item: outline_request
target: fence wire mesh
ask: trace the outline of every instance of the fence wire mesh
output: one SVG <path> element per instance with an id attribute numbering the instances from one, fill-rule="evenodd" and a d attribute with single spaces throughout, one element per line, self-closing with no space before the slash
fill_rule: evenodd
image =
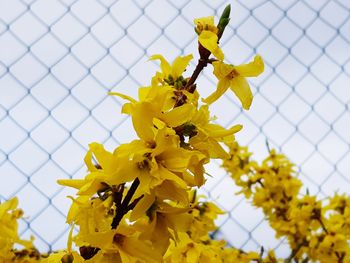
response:
<path id="1" fill-rule="evenodd" d="M 229 2 L 232 6 L 232 20 L 221 41 L 228 62 L 237 64 L 248 61 L 255 53 L 261 54 L 266 63 L 265 74 L 251 81 L 255 95 L 251 111 L 243 112 L 237 100 L 229 94 L 220 99 L 212 109 L 219 123 L 226 126 L 241 122 L 245 128 L 237 137 L 239 143 L 248 145 L 260 160 L 266 153 L 265 140 L 291 158 L 298 166 L 302 180 L 311 193 L 326 196 L 335 191 L 346 192 L 350 186 L 350 89 L 350 0 L 238 0 L 234 1 L 102 0 L 0 0 L 0 196 L 3 200 L 17 195 L 26 215 L 19 228 L 23 236 L 35 235 L 37 246 L 43 251 L 65 247 L 67 228 L 65 218 L 70 202 L 66 197 L 74 192 L 60 187 L 55 183 L 58 178 L 78 178 L 84 175 L 83 157 L 90 142 L 99 141 L 111 150 L 119 144 L 133 138 L 130 119 L 120 113 L 122 101 L 106 95 L 109 90 L 118 90 L 135 96 L 140 85 L 147 85 L 158 64 L 147 61 L 151 54 L 162 53 L 170 60 L 181 54 L 196 53 L 197 42 L 193 27 L 193 17 L 218 15 Z M 212 176 L 204 187 L 212 199 L 229 212 L 219 220 L 219 236 L 225 238 L 233 245 L 247 249 L 255 249 L 261 245 L 276 249 L 279 254 L 286 250 L 282 241 L 273 239 L 273 232 L 264 220 L 261 212 L 255 210 L 240 197 L 234 194 L 236 189 L 217 161 L 207 167 Z M 198 84 L 204 97 L 215 88 L 215 80 L 205 72 Z"/>

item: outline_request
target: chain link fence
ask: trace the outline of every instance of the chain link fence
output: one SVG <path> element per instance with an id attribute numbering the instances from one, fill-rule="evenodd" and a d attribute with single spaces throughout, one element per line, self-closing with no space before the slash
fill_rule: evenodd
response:
<path id="1" fill-rule="evenodd" d="M 19 223 L 22 236 L 36 236 L 35 244 L 43 251 L 65 248 L 68 227 L 65 223 L 65 215 L 70 204 L 66 196 L 75 193 L 69 189 L 63 189 L 56 184 L 58 178 L 79 178 L 85 175 L 83 159 L 89 143 L 95 141 L 105 144 L 109 150 L 133 138 L 130 119 L 120 113 L 122 101 L 106 95 L 109 90 L 116 90 L 135 96 L 140 85 L 148 85 L 151 77 L 158 68 L 156 63 L 147 61 L 150 55 L 160 53 L 170 60 L 181 54 L 196 53 L 197 39 L 193 29 L 193 17 L 218 15 L 229 2 L 232 6 L 232 20 L 221 41 L 228 62 L 237 64 L 248 61 L 255 53 L 261 54 L 266 63 L 265 73 L 259 78 L 251 80 L 255 95 L 251 111 L 243 112 L 236 98 L 229 93 L 215 103 L 212 112 L 224 127 L 241 122 L 245 129 L 237 135 L 238 141 L 251 149 L 259 160 L 267 154 L 265 140 L 291 158 L 298 166 L 302 180 L 311 193 L 324 197 L 336 191 L 349 192 L 350 180 L 350 0 L 237 0 L 233 1 L 103 0 L 0 0 L 0 196 L 2 200 L 18 196 L 26 217 Z M 207 167 L 213 178 L 209 178 L 205 188 L 212 199 L 229 212 L 219 220 L 219 237 L 225 238 L 233 245 L 247 249 L 255 249 L 262 244 L 283 254 L 285 250 L 283 241 L 273 239 L 274 233 L 263 219 L 263 214 L 253 208 L 239 196 L 235 195 L 236 190 L 230 178 L 220 168 L 220 163 L 214 162 Z M 205 96 L 211 93 L 216 83 L 208 68 L 199 81 L 200 92 Z"/>

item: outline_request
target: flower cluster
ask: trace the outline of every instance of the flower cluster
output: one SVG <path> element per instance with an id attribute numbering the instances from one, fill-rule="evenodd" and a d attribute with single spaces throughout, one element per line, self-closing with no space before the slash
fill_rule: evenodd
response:
<path id="1" fill-rule="evenodd" d="M 17 209 L 18 203 L 18 198 L 13 198 L 1 204 L 0 205 L 0 262 L 3 263 L 11 262 L 20 263 L 26 263 L 37 262 L 40 257 L 39 252 L 33 247 L 32 240 L 24 240 L 19 238 L 18 231 L 18 224 L 17 220 L 23 216 L 23 212 L 21 209 Z M 19 245 L 24 248 L 20 250 L 14 248 L 15 245 Z"/>
<path id="2" fill-rule="evenodd" d="M 171 64 L 160 54 L 151 56 L 150 60 L 159 62 L 160 68 L 151 79 L 149 86 L 140 87 L 137 99 L 118 92 L 110 92 L 110 96 L 116 96 L 126 101 L 121 112 L 130 116 L 138 139 L 120 145 L 112 151 L 107 151 L 102 144 L 95 142 L 90 144 L 84 160 L 88 172 L 83 179 L 67 179 L 57 181 L 61 185 L 75 188 L 78 195 L 68 197 L 73 201 L 67 216 L 67 223 L 71 225 L 66 249 L 47 255 L 40 255 L 30 241 L 20 240 L 17 231 L 17 220 L 23 214 L 17 207 L 17 199 L 12 199 L 0 205 L 0 262 L 42 263 L 121 262 L 137 263 L 142 262 L 188 262 L 261 263 L 318 261 L 323 262 L 350 262 L 350 251 L 348 242 L 350 235 L 350 197 L 335 194 L 326 204 L 309 195 L 301 196 L 300 189 L 302 185 L 288 159 L 274 151 L 260 164 L 251 160 L 251 155 L 246 148 L 239 146 L 233 136 L 243 128 L 240 124 L 225 128 L 215 123 L 208 108 L 230 88 L 247 111 L 250 107 L 254 96 L 245 77 L 256 77 L 264 71 L 264 62 L 258 54 L 250 63 L 240 65 L 225 64 L 225 56 L 219 45 L 219 41 L 229 21 L 230 5 L 224 11 L 216 26 L 213 17 L 194 19 L 195 30 L 198 35 L 199 62 L 191 76 L 185 76 L 186 69 L 193 59 L 193 55 L 178 56 Z M 247 199 L 251 199 L 254 206 L 262 208 L 277 237 L 285 237 L 289 242 L 292 253 L 286 260 L 276 258 L 274 251 L 248 252 L 230 246 L 223 240 L 215 240 L 210 233 L 216 232 L 215 220 L 223 211 L 205 197 L 197 195 L 197 191 L 206 181 L 205 165 L 213 158 L 222 159 L 224 166 Z M 216 88 L 208 98 L 201 98 L 196 85 L 196 81 L 202 70 L 209 65 L 213 66 L 213 74 L 218 80 Z M 23 250 L 15 250 L 14 245 L 24 246 Z M 73 250 L 73 242 L 78 249 Z M 78 234 L 73 234 L 75 228 Z"/>
<path id="3" fill-rule="evenodd" d="M 226 242 L 211 240 L 209 232 L 215 230 L 214 220 L 218 214 L 222 213 L 213 203 L 199 201 L 194 191 L 205 183 L 205 165 L 213 158 L 225 159 L 229 156 L 222 143 L 234 142 L 234 134 L 242 129 L 240 124 L 227 129 L 213 122 L 214 118 L 210 116 L 209 105 L 221 95 L 230 86 L 242 102 L 244 108 L 249 108 L 252 98 L 249 86 L 243 76 L 256 76 L 263 71 L 263 62 L 259 56 L 252 63 L 236 67 L 223 63 L 224 54 L 217 44 L 228 22 L 230 7 L 224 11 L 218 25 L 214 26 L 214 17 L 208 17 L 195 20 L 195 27 L 198 34 L 200 58 L 197 67 L 192 76 L 187 77 L 183 75 L 193 57 L 192 55 L 179 56 L 171 64 L 161 55 L 154 55 L 149 58 L 160 62 L 160 70 L 155 73 L 149 86 L 139 88 L 139 94 L 137 99 L 118 92 L 111 92 L 110 95 L 117 96 L 127 101 L 122 108 L 122 113 L 130 115 L 138 139 L 120 145 L 112 152 L 107 151 L 100 143 L 91 143 L 85 158 L 88 173 L 84 179 L 58 180 L 59 184 L 78 189 L 77 197 L 70 197 L 73 202 L 67 217 L 67 222 L 79 228 L 79 233 L 71 239 L 79 247 L 80 255 L 67 252 L 75 261 L 85 260 L 96 262 L 206 262 L 221 261 L 223 254 L 236 253 L 225 249 Z M 215 74 L 219 80 L 217 91 L 201 104 L 195 82 L 201 70 L 209 63 L 213 64 Z M 211 52 L 217 59 L 210 59 Z"/>
<path id="4" fill-rule="evenodd" d="M 273 150 L 269 151 L 269 156 L 263 161 L 261 165 L 251 159 L 251 155 L 246 147 L 241 147 L 236 142 L 229 144 L 230 152 L 230 158 L 224 161 L 223 166 L 231 175 L 235 182 L 241 189 L 240 193 L 244 194 L 248 199 L 250 198 L 254 206 L 262 209 L 270 225 L 276 232 L 276 237 L 286 237 L 292 252 L 287 262 L 294 260 L 302 262 L 350 262 L 350 247 L 349 243 L 350 237 L 349 227 L 350 197 L 337 194 L 326 201 L 317 200 L 316 196 L 312 196 L 308 194 L 302 195 L 300 191 L 302 184 L 298 178 L 292 163 L 283 154 L 278 154 Z"/>

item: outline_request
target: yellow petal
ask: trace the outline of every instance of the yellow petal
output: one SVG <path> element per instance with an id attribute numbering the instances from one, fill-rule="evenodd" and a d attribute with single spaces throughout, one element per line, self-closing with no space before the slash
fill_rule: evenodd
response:
<path id="1" fill-rule="evenodd" d="M 176 79 L 180 76 L 181 76 L 183 72 L 184 72 L 190 61 L 193 57 L 192 53 L 191 55 L 183 56 L 182 57 L 180 56 L 175 59 L 172 66 L 172 70 L 171 75 L 172 75 L 174 79 Z"/>
<path id="2" fill-rule="evenodd" d="M 57 183 L 64 186 L 72 187 L 78 189 L 79 189 L 87 182 L 83 179 L 60 179 L 56 181 L 58 182 Z"/>
<path id="3" fill-rule="evenodd" d="M 131 97 L 127 95 L 121 93 L 115 92 L 108 92 L 109 95 L 112 95 L 120 97 L 120 98 L 128 100 L 133 103 L 136 103 L 137 101 Z"/>
<path id="4" fill-rule="evenodd" d="M 145 262 L 155 263 L 162 262 L 162 256 L 153 249 L 150 244 L 147 243 L 136 238 L 130 237 L 131 238 L 127 237 L 123 240 L 123 242 L 121 246 L 121 251 L 125 252 L 130 255 L 131 255 L 135 258 L 142 260 Z M 122 262 L 124 262 L 123 259 Z"/>
<path id="5" fill-rule="evenodd" d="M 150 141 L 154 139 L 154 134 L 152 130 L 153 124 L 153 117 L 157 115 L 156 114 L 153 107 L 151 103 L 145 102 L 138 104 L 138 106 L 134 108 L 132 119 L 133 125 L 136 132 L 139 137 L 140 138 L 146 141 Z"/>
<path id="6" fill-rule="evenodd" d="M 111 169 L 113 165 L 113 154 L 105 150 L 103 145 L 95 142 L 88 145 L 90 150 L 93 154 L 96 159 L 98 164 L 105 170 L 111 170 Z"/>
<path id="7" fill-rule="evenodd" d="M 136 258 L 133 256 L 127 253 L 122 250 L 120 250 L 119 253 L 121 260 L 122 263 L 136 263 L 138 262 L 137 258 Z"/>
<path id="8" fill-rule="evenodd" d="M 0 205 L 0 220 L 9 210 L 13 210 L 17 208 L 18 204 L 18 198 L 16 197 L 13 198 L 1 204 Z"/>
<path id="9" fill-rule="evenodd" d="M 103 180 L 96 178 L 85 183 L 80 189 L 77 193 L 79 195 L 92 195 L 96 193 L 102 187 L 101 182 L 105 180 Z"/>
<path id="10" fill-rule="evenodd" d="M 165 202 L 159 202 L 157 212 L 164 214 L 182 214 L 187 212 L 191 209 L 188 207 L 181 207 L 173 206 Z"/>
<path id="11" fill-rule="evenodd" d="M 236 133 L 240 131 L 243 127 L 241 124 L 236 124 L 238 125 L 235 125 L 228 129 L 232 131 L 234 132 L 232 133 Z"/>
<path id="12" fill-rule="evenodd" d="M 153 192 L 149 195 L 144 195 L 144 197 L 140 200 L 132 211 L 130 217 L 130 221 L 134 221 L 141 217 L 141 216 L 145 215 L 146 212 L 151 206 L 153 204 L 155 200 L 155 196 Z"/>
<path id="13" fill-rule="evenodd" d="M 191 215 L 187 213 L 168 213 L 165 215 L 168 222 L 169 227 L 176 231 L 184 232 L 189 230 L 187 229 L 189 229 L 193 219 L 192 215 Z"/>
<path id="14" fill-rule="evenodd" d="M 219 47 L 211 51 L 212 53 L 216 58 L 220 60 L 224 60 L 224 54 L 220 48 Z"/>
<path id="15" fill-rule="evenodd" d="M 214 16 L 208 16 L 206 17 L 198 18 L 194 19 L 194 24 L 197 26 L 206 26 L 204 25 L 214 26 Z"/>
<path id="16" fill-rule="evenodd" d="M 166 77 L 167 78 L 171 71 L 171 67 L 170 65 L 165 59 L 162 55 L 157 54 L 152 56 L 151 56 L 149 60 L 160 60 L 161 66 L 160 64 L 162 72 Z"/>
<path id="17" fill-rule="evenodd" d="M 136 162 L 132 161 L 130 161 L 128 157 L 124 157 L 122 158 L 118 158 L 118 163 L 122 164 L 118 169 L 112 176 L 108 176 L 105 181 L 107 184 L 112 185 L 119 185 L 119 184 L 133 181 L 140 173 L 140 171 L 138 167 Z"/>
<path id="18" fill-rule="evenodd" d="M 121 113 L 125 114 L 132 115 L 134 107 L 134 104 L 130 103 L 125 103 L 122 107 Z"/>
<path id="19" fill-rule="evenodd" d="M 73 262 L 76 263 L 81 263 L 86 262 L 84 258 L 79 254 L 75 251 L 74 251 L 70 254 L 72 254 L 74 259 Z M 114 263 L 118 263 L 116 262 L 114 261 Z"/>
<path id="20" fill-rule="evenodd" d="M 228 79 L 224 78 L 222 79 L 220 79 L 217 85 L 217 88 L 215 92 L 210 95 L 210 96 L 203 100 L 204 103 L 211 104 L 221 97 L 226 91 L 229 87 L 230 86 L 230 82 Z"/>
<path id="21" fill-rule="evenodd" d="M 88 196 L 80 196 L 76 199 L 70 196 L 66 196 L 73 201 L 73 202 L 68 212 L 66 222 L 69 224 L 71 224 L 76 218 L 80 211 L 80 207 L 84 206 L 87 201 L 88 201 L 90 197 Z"/>
<path id="22" fill-rule="evenodd" d="M 63 262 L 61 261 L 62 257 L 67 253 L 64 251 L 58 251 L 60 252 L 52 253 L 50 254 L 48 258 L 45 258 L 40 261 L 42 263 L 59 263 Z"/>
<path id="23" fill-rule="evenodd" d="M 90 149 L 86 154 L 84 158 L 84 161 L 88 169 L 88 171 L 93 172 L 97 171 L 98 170 L 95 166 L 92 161 L 92 156 L 93 158 L 92 153 Z"/>
<path id="24" fill-rule="evenodd" d="M 229 158 L 229 155 L 215 139 L 210 137 L 206 140 L 202 140 L 200 137 L 196 138 L 197 136 L 194 137 L 190 139 L 190 144 L 194 146 L 197 149 L 201 151 L 206 152 L 209 154 L 210 158 L 218 158 L 222 159 Z"/>
<path id="25" fill-rule="evenodd" d="M 161 183 L 161 181 L 159 178 L 151 176 L 148 170 L 139 170 L 139 175 L 137 176 L 140 181 L 140 184 L 136 191 L 135 196 L 137 196 L 143 194 L 151 194 L 151 189 L 153 189 L 153 188 Z"/>
<path id="26" fill-rule="evenodd" d="M 253 98 L 252 91 L 251 93 L 250 87 L 247 81 L 244 77 L 239 76 L 235 76 L 230 82 L 230 87 L 231 89 L 239 99 L 241 101 L 243 108 L 247 110 L 250 108 Z"/>
<path id="27" fill-rule="evenodd" d="M 234 68 L 241 76 L 246 77 L 255 77 L 261 74 L 264 70 L 264 64 L 263 60 L 260 55 L 256 55 L 253 61 L 247 64 L 244 64 L 236 66 Z"/>
<path id="28" fill-rule="evenodd" d="M 140 87 L 138 90 L 138 92 L 139 100 L 142 101 L 146 99 L 151 90 L 151 88 L 149 87 Z"/>
<path id="29" fill-rule="evenodd" d="M 187 259 L 186 257 L 188 263 L 196 263 L 200 261 L 199 258 L 200 260 L 200 252 L 196 247 L 192 247 L 192 248 L 188 250 L 186 254 L 187 255 Z"/>
<path id="30" fill-rule="evenodd" d="M 172 200 L 183 205 L 188 205 L 189 201 L 188 197 L 187 188 L 181 188 L 179 187 L 171 181 L 167 180 L 164 180 L 162 184 L 155 188 L 156 193 L 157 197 L 161 198 L 162 199 L 167 199 Z"/>
<path id="31" fill-rule="evenodd" d="M 218 43 L 218 36 L 214 33 L 210 31 L 206 30 L 203 30 L 200 34 L 198 38 L 199 43 L 205 48 L 211 52 L 217 59 L 222 60 L 224 59 L 224 55 L 221 49 L 219 48 Z"/>
<path id="32" fill-rule="evenodd" d="M 235 68 L 231 65 L 224 63 L 220 61 L 216 61 L 212 63 L 214 70 L 213 69 L 213 74 L 219 79 L 221 79 L 227 77 L 234 69 Z"/>
<path id="33" fill-rule="evenodd" d="M 193 123 L 197 126 L 203 126 L 207 124 L 210 117 L 210 113 L 208 107 L 208 105 L 202 105 L 197 112 L 196 112 L 191 121 Z"/>
<path id="34" fill-rule="evenodd" d="M 159 165 L 159 176 L 164 180 L 170 180 L 174 182 L 180 187 L 184 189 L 188 188 L 187 187 L 187 184 L 179 177 L 175 174 L 171 172 L 167 169 L 161 165 Z M 183 168 L 182 166 L 181 169 Z"/>
<path id="35" fill-rule="evenodd" d="M 120 254 L 116 252 L 115 253 L 99 250 L 95 256 L 94 254 L 94 257 L 88 260 L 82 260 L 82 262 L 88 263 L 86 262 L 93 263 L 124 263 L 128 261 L 122 261 L 121 258 Z M 60 263 L 62 262 L 58 262 L 56 263 Z M 78 263 L 80 263 L 79 260 Z M 73 262 L 76 263 L 75 261 Z M 75 260 L 75 256 L 74 259 Z"/>
<path id="36" fill-rule="evenodd" d="M 71 228 L 68 235 L 67 245 L 67 249 L 69 253 L 72 252 L 72 238 L 73 234 L 74 224 L 73 225 L 72 223 Z"/>
<path id="37" fill-rule="evenodd" d="M 207 132 L 210 137 L 217 138 L 222 138 L 233 134 L 241 130 L 242 129 L 242 125 L 236 125 L 230 128 L 231 129 L 226 129 L 219 125 L 215 124 L 207 124 L 206 129 Z"/>
<path id="38" fill-rule="evenodd" d="M 118 158 L 122 157 L 128 159 L 133 156 L 137 153 L 141 155 L 142 155 L 148 151 L 150 149 L 147 149 L 144 143 L 140 140 L 133 140 L 133 141 L 119 145 L 114 151 L 114 153 L 113 153 L 116 158 Z"/>
<path id="39" fill-rule="evenodd" d="M 144 239 L 152 241 L 152 245 L 156 251 L 162 255 L 164 255 L 169 246 L 170 240 L 170 234 L 168 230 L 168 227 L 164 218 L 156 217 L 154 218 L 157 220 L 153 220 L 150 225 L 149 229 L 141 234 Z"/>
<path id="40" fill-rule="evenodd" d="M 92 232 L 84 234 L 80 233 L 79 236 L 80 238 L 78 239 L 82 240 L 92 247 L 96 247 L 101 248 L 101 249 L 110 247 L 113 243 L 113 238 L 115 234 L 115 231 L 113 230 L 108 230 L 110 231 L 102 232 Z"/>
<path id="41" fill-rule="evenodd" d="M 157 118 L 153 118 L 153 125 L 159 130 L 166 128 L 166 123 Z"/>
<path id="42" fill-rule="evenodd" d="M 168 112 L 164 113 L 162 118 L 170 127 L 174 127 L 179 126 L 188 121 L 191 119 L 195 111 L 195 109 L 193 105 L 189 104 L 184 104 L 184 105 L 177 107 L 172 110 Z"/>

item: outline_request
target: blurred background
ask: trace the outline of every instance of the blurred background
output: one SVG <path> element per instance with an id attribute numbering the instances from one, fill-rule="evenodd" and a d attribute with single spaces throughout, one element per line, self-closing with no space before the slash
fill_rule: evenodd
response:
<path id="1" fill-rule="evenodd" d="M 107 91 L 118 91 L 136 97 L 138 86 L 150 85 L 150 79 L 158 68 L 158 63 L 147 61 L 151 54 L 161 53 L 170 61 L 179 55 L 193 53 L 195 57 L 188 72 L 188 77 L 197 60 L 197 38 L 193 26 L 193 18 L 215 14 L 216 20 L 226 5 L 232 4 L 231 22 L 220 41 L 228 62 L 234 64 L 246 63 L 258 52 L 265 60 L 265 71 L 260 77 L 250 80 L 255 97 L 250 111 L 243 111 L 237 99 L 229 92 L 212 106 L 212 114 L 218 117 L 217 122 L 225 126 L 243 123 L 244 129 L 236 136 L 241 145 L 248 145 L 258 161 L 267 155 L 266 141 L 295 162 L 305 189 L 323 198 L 336 191 L 349 193 L 350 181 L 350 0 L 234 0 L 230 1 L 110 0 L 0 0 L 0 200 L 5 200 L 17 195 L 26 214 L 20 225 L 20 232 L 25 237 L 35 235 L 35 243 L 41 251 L 65 248 L 68 227 L 65 223 L 65 215 L 71 202 L 66 196 L 75 194 L 71 189 L 64 189 L 55 183 L 58 178 L 82 178 L 86 172 L 83 161 L 89 142 L 102 142 L 111 152 L 117 145 L 134 139 L 130 118 L 120 113 L 122 101 L 107 95 Z M 244 249 L 275 248 L 278 255 L 286 255 L 287 251 L 283 240 L 274 240 L 274 233 L 263 219 L 263 214 L 235 193 L 237 188 L 221 168 L 219 162 L 215 161 L 206 168 L 211 175 L 204 188 L 211 199 L 228 212 L 219 219 L 218 238 L 225 238 L 230 244 Z M 204 98 L 215 89 L 216 83 L 210 65 L 198 81 L 199 90 Z"/>

